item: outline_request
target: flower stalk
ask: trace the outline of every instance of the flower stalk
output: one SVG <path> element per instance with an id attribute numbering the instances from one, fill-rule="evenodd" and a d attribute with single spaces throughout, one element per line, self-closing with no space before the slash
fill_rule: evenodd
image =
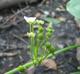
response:
<path id="1" fill-rule="evenodd" d="M 28 24 L 29 22 L 30 28 L 30 32 L 28 33 L 27 34 L 30 39 L 30 51 L 32 55 L 30 56 L 32 57 L 31 61 L 30 61 L 27 63 L 23 65 L 21 65 L 14 69 L 9 71 L 9 72 L 4 73 L 7 74 L 15 74 L 17 71 L 22 72 L 23 72 L 29 68 L 29 67 L 39 65 L 41 63 L 42 63 L 43 60 L 49 58 L 50 57 L 54 57 L 55 59 L 56 55 L 57 55 L 64 52 L 68 51 L 74 48 L 80 47 L 80 45 L 72 45 L 62 49 L 58 50 L 57 51 L 55 47 L 54 49 L 54 45 L 53 47 L 49 41 L 50 37 L 51 38 L 53 31 L 54 31 L 51 25 L 52 24 L 50 23 L 47 24 L 51 24 L 49 25 L 45 28 L 44 26 L 43 28 L 44 21 L 40 20 L 36 20 L 36 18 L 34 17 L 29 18 L 25 17 L 24 18 L 27 22 Z M 36 24 L 39 25 L 38 30 L 37 28 L 37 33 L 35 33 L 34 25 Z M 44 53 L 45 51 L 45 55 Z"/>

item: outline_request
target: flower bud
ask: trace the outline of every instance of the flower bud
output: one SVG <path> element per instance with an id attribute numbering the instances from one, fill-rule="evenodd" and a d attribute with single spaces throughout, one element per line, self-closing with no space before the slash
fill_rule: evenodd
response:
<path id="1" fill-rule="evenodd" d="M 47 31 L 48 32 L 52 33 L 54 31 L 50 28 L 48 28 Z"/>
<path id="2" fill-rule="evenodd" d="M 39 26 L 38 30 L 39 32 L 43 32 L 43 27 L 41 26 Z"/>
<path id="3" fill-rule="evenodd" d="M 35 33 L 31 32 L 26 34 L 28 35 L 26 36 L 30 36 L 28 37 L 34 38 L 35 37 Z"/>
<path id="4" fill-rule="evenodd" d="M 54 52 L 54 48 L 52 46 L 50 42 L 47 42 L 45 45 L 47 49 L 50 53 L 53 53 Z"/>
<path id="5" fill-rule="evenodd" d="M 51 46 L 48 50 L 50 53 L 54 54 L 55 48 Z"/>
<path id="6" fill-rule="evenodd" d="M 43 23 L 44 25 L 44 21 L 40 20 L 36 20 L 36 24 L 42 25 Z"/>
<path id="7" fill-rule="evenodd" d="M 38 39 L 42 40 L 43 38 L 43 33 L 39 33 L 37 37 L 38 37 Z"/>
<path id="8" fill-rule="evenodd" d="M 50 42 L 48 42 L 45 44 L 47 49 L 49 49 L 51 46 Z"/>
<path id="9" fill-rule="evenodd" d="M 47 31 L 46 36 L 47 39 L 51 37 L 52 35 L 52 33 L 48 32 Z"/>

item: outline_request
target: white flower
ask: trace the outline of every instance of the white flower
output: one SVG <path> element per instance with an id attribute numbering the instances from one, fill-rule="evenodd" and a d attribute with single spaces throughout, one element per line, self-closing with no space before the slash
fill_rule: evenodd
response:
<path id="1" fill-rule="evenodd" d="M 37 17 L 28 17 L 24 16 L 24 20 L 25 19 L 27 23 L 32 24 L 35 22 L 36 18 Z"/>

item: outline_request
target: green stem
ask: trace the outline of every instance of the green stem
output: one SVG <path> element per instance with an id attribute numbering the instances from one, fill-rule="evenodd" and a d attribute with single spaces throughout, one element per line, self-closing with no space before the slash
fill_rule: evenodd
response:
<path id="1" fill-rule="evenodd" d="M 80 47 L 80 45 L 72 45 L 65 48 L 61 49 L 59 49 L 59 50 L 54 52 L 54 55 L 58 55 L 60 53 L 65 52 L 69 50 L 72 50 L 74 48 Z"/>
<path id="2" fill-rule="evenodd" d="M 35 48 L 35 43 L 34 45 L 35 41 L 34 37 L 32 37 L 32 43 L 31 41 L 32 45 L 32 48 L 33 56 L 32 56 L 34 60 Z M 31 27 L 33 29 L 31 29 L 33 33 L 35 33 L 34 30 L 33 23 Z"/>
<path id="3" fill-rule="evenodd" d="M 33 59 L 34 51 L 34 39 L 35 38 L 31 37 L 30 40 L 31 45 L 30 43 L 31 47 L 30 50 L 31 48 L 31 54 L 33 55 L 31 55 Z M 35 33 L 34 32 L 33 24 L 30 24 L 30 32 L 31 32 Z"/>
<path id="4" fill-rule="evenodd" d="M 31 44 L 30 48 L 31 52 L 32 55 L 31 56 L 33 55 L 32 44 L 32 38 L 30 38 L 30 46 Z M 30 24 L 30 34 L 32 31 L 32 24 Z"/>
<path id="5" fill-rule="evenodd" d="M 35 45 L 34 52 L 34 57 L 33 57 L 35 61 L 36 59 L 38 63 L 39 62 L 38 59 L 38 55 L 39 47 L 39 43 L 40 41 L 38 39 Z M 33 65 L 35 65 L 35 66 L 39 64 L 37 63 Z"/>
<path id="6" fill-rule="evenodd" d="M 74 48 L 80 47 L 80 45 L 73 45 L 68 47 L 67 47 L 54 52 L 54 54 L 49 54 L 45 59 L 53 56 L 54 57 L 60 53 L 67 51 Z M 35 60 L 30 62 L 29 62 L 21 66 L 22 68 L 26 69 L 34 65 L 35 62 L 35 64 L 39 61 Z M 15 74 L 16 71 L 20 71 L 19 67 L 20 69 L 19 65 L 18 67 L 12 70 L 9 70 L 11 71 L 4 73 L 7 74 Z M 38 60 L 41 60 L 42 58 L 42 57 L 39 57 Z M 44 59 L 45 56 L 43 56 L 43 58 Z"/>
<path id="7" fill-rule="evenodd" d="M 36 46 L 34 50 L 34 59 L 37 59 L 38 53 L 38 47 Z"/>

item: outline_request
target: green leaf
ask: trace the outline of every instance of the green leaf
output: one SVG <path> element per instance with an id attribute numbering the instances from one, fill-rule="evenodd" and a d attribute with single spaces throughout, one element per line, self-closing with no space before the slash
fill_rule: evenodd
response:
<path id="1" fill-rule="evenodd" d="M 66 9 L 67 7 L 67 11 L 71 13 L 73 16 L 79 19 L 80 19 L 80 0 L 70 0 L 67 4 Z"/>
<path id="2" fill-rule="evenodd" d="M 80 66 L 79 65 L 78 70 L 80 70 Z"/>
<path id="3" fill-rule="evenodd" d="M 80 71 L 71 73 L 69 74 L 80 74 Z"/>

